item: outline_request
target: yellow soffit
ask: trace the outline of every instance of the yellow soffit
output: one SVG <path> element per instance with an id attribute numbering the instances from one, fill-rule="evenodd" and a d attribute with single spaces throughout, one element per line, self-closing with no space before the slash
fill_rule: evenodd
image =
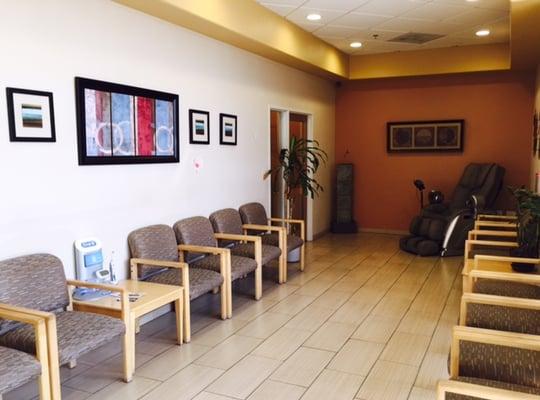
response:
<path id="1" fill-rule="evenodd" d="M 511 5 L 511 47 L 512 69 L 526 70 L 533 69 L 540 64 L 540 0 L 512 0 Z"/>
<path id="2" fill-rule="evenodd" d="M 349 75 L 349 56 L 293 24 L 252 0 L 112 0 L 116 2 L 216 39 L 293 67 L 330 78 L 346 79 Z"/>
<path id="3" fill-rule="evenodd" d="M 350 61 L 350 79 L 363 79 L 412 76 L 445 74 L 486 71 L 508 70 L 510 66 L 509 44 L 490 44 L 488 45 L 479 45 L 430 49 L 411 51 L 351 56 Z"/>

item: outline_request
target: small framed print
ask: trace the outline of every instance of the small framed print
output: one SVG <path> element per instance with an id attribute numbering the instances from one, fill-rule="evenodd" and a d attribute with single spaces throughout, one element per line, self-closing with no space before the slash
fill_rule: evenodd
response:
<path id="1" fill-rule="evenodd" d="M 225 114 L 220 114 L 220 144 L 225 145 L 237 145 L 237 116 L 233 115 Z"/>
<path id="2" fill-rule="evenodd" d="M 190 109 L 189 112 L 190 136 L 189 140 L 190 144 L 210 144 L 210 125 L 209 112 L 198 110 Z"/>
<path id="3" fill-rule="evenodd" d="M 399 152 L 403 153 L 422 152 L 459 152 L 463 151 L 464 120 L 442 120 L 440 121 L 395 122 L 387 122 L 387 152 L 392 153 Z"/>
<path id="4" fill-rule="evenodd" d="M 32 90 L 13 88 L 6 88 L 8 115 L 10 139 L 11 142 L 56 142 L 54 117 L 53 96 L 52 92 L 45 92 Z"/>

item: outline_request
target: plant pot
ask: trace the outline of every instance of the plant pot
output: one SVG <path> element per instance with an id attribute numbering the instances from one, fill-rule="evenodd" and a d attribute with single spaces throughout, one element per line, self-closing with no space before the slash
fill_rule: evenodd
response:
<path id="1" fill-rule="evenodd" d="M 287 256 L 287 261 L 290 263 L 296 263 L 300 261 L 300 247 L 297 248 L 289 252 Z"/>
<path id="2" fill-rule="evenodd" d="M 512 249 L 510 252 L 510 256 L 514 257 L 527 258 L 538 258 L 537 252 L 530 249 L 531 248 L 525 248 L 521 247 L 516 249 Z M 535 264 L 516 262 L 511 263 L 512 268 L 515 272 L 526 273 L 531 273 L 535 271 L 537 267 Z"/>

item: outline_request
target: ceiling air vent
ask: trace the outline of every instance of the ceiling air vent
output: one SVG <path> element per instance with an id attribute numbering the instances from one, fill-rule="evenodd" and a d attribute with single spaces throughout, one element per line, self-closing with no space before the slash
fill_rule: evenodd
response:
<path id="1" fill-rule="evenodd" d="M 396 37 L 392 39 L 388 40 L 388 42 L 394 42 L 414 44 L 423 44 L 433 40 L 438 39 L 445 35 L 433 34 L 423 33 L 409 32 Z"/>

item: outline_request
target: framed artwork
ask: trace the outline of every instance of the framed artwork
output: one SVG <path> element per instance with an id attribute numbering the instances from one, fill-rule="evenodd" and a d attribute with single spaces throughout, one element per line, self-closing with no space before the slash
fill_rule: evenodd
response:
<path id="1" fill-rule="evenodd" d="M 417 152 L 463 152 L 464 120 L 441 120 L 439 121 L 394 122 L 387 122 L 387 152 L 393 153 L 394 152 L 408 153 Z"/>
<path id="2" fill-rule="evenodd" d="M 179 125 L 178 114 L 179 100 L 178 95 L 108 82 L 75 77 L 79 165 L 158 163 L 170 163 L 179 162 Z"/>
<path id="3" fill-rule="evenodd" d="M 11 142 L 56 142 L 54 117 L 53 94 L 50 92 L 46 92 L 14 88 L 6 88 L 10 140 Z"/>
<path id="4" fill-rule="evenodd" d="M 220 144 L 225 145 L 237 145 L 237 116 L 233 115 L 225 114 L 220 114 Z"/>
<path id="5" fill-rule="evenodd" d="M 190 109 L 189 112 L 190 139 L 190 144 L 210 144 L 210 127 L 209 112 L 198 110 Z"/>

